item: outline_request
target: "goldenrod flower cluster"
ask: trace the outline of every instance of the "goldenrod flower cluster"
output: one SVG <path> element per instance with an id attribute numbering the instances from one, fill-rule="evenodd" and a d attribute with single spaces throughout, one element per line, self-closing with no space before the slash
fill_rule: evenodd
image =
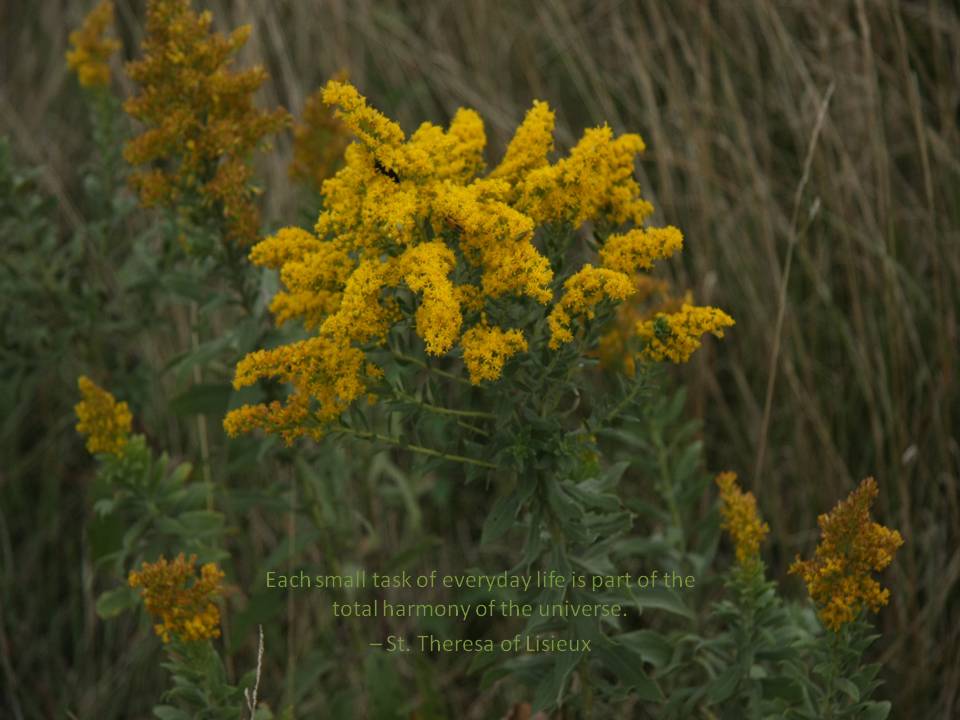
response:
<path id="1" fill-rule="evenodd" d="M 77 432 L 87 436 L 86 443 L 87 450 L 92 454 L 105 453 L 120 456 L 128 441 L 132 425 L 132 415 L 126 402 L 117 402 L 112 394 L 98 386 L 88 377 L 81 375 L 78 379 L 78 386 L 83 400 L 74 407 L 78 420 L 76 427 Z"/>
<path id="2" fill-rule="evenodd" d="M 653 206 L 639 196 L 639 189 L 633 178 L 635 156 L 646 148 L 639 135 L 626 134 L 614 139 L 611 128 L 604 126 L 586 130 L 583 137 L 571 151 L 569 156 L 555 163 L 536 168 L 527 173 L 519 187 L 520 193 L 519 207 L 537 222 L 567 222 L 577 227 L 587 220 L 598 219 L 619 225 L 629 221 L 640 224 L 653 212 Z"/>
<path id="3" fill-rule="evenodd" d="M 486 136 L 482 119 L 474 110 L 459 109 L 446 129 L 425 122 L 411 135 L 376 109 L 349 83 L 333 80 L 324 87 L 323 98 L 358 141 L 346 148 L 344 166 L 321 186 L 325 204 L 312 231 L 288 227 L 255 245 L 249 257 L 255 264 L 278 269 L 285 289 L 274 297 L 271 308 L 279 322 L 297 319 L 316 334 L 302 342 L 250 354 L 238 364 L 234 385 L 239 388 L 271 376 L 294 387 L 286 403 L 243 407 L 228 414 L 224 426 L 232 435 L 258 427 L 282 434 L 289 441 L 299 435 L 319 436 L 383 371 L 368 360 L 366 351 L 386 342 L 388 331 L 399 322 L 411 322 L 428 355 L 461 357 L 473 384 L 498 380 L 509 358 L 529 350 L 528 328 L 513 326 L 505 307 L 519 303 L 542 308 L 549 327 L 550 349 L 575 341 L 602 304 L 623 302 L 638 290 L 634 274 L 681 249 L 682 236 L 676 228 L 640 228 L 652 209 L 633 177 L 635 155 L 644 148 L 638 135 L 615 135 L 607 126 L 587 131 L 568 156 L 552 163 L 554 115 L 545 102 L 535 102 L 516 132 L 501 163 L 485 173 Z M 634 227 L 621 234 L 608 234 L 600 250 L 599 265 L 585 264 L 559 284 L 550 260 L 537 245 L 538 226 L 575 229 L 588 221 L 605 228 Z"/>
<path id="4" fill-rule="evenodd" d="M 514 329 L 505 331 L 497 327 L 489 327 L 484 323 L 471 328 L 465 332 L 461 340 L 465 365 L 474 383 L 496 380 L 500 377 L 506 360 L 513 355 L 527 350 L 527 342 L 521 331 Z"/>
<path id="5" fill-rule="evenodd" d="M 548 321 L 551 332 L 550 347 L 554 350 L 564 343 L 571 342 L 574 338 L 570 328 L 574 316 L 582 316 L 588 319 L 593 319 L 597 307 L 604 299 L 618 302 L 628 299 L 634 292 L 634 286 L 629 276 L 621 272 L 604 268 L 596 268 L 588 264 L 564 282 L 564 294 L 554 306 L 548 317 Z"/>
<path id="6" fill-rule="evenodd" d="M 821 541 L 812 560 L 796 559 L 788 572 L 800 575 L 806 584 L 811 597 L 819 608 L 819 615 L 826 628 L 836 632 L 844 625 L 854 621 L 864 607 L 876 612 L 889 601 L 889 590 L 882 587 L 871 575 L 871 571 L 881 571 L 891 563 L 896 551 L 903 543 L 900 533 L 870 520 L 870 506 L 879 493 L 874 478 L 866 478 L 845 500 L 840 502 L 830 513 L 819 516 L 818 521 L 821 533 Z"/>
<path id="7" fill-rule="evenodd" d="M 759 546 L 770 530 L 769 525 L 760 518 L 755 497 L 752 493 L 742 491 L 737 482 L 737 475 L 732 472 L 723 472 L 714 479 L 720 490 L 722 528 L 728 532 L 734 542 L 737 561 L 741 568 L 753 568 L 759 564 Z"/>
<path id="8" fill-rule="evenodd" d="M 81 85 L 85 87 L 101 87 L 109 85 L 110 81 L 109 57 L 121 47 L 120 41 L 106 36 L 114 21 L 114 6 L 110 0 L 102 0 L 85 18 L 78 29 L 70 33 L 69 42 L 72 47 L 66 54 L 67 66 L 75 72 Z"/>
<path id="9" fill-rule="evenodd" d="M 344 151 L 350 140 L 349 136 L 342 122 L 334 116 L 334 111 L 323 102 L 323 93 L 321 89 L 310 95 L 305 102 L 301 119 L 293 128 L 293 157 L 289 169 L 291 178 L 311 185 L 319 191 L 324 180 L 333 175 L 341 161 Z"/>
<path id="10" fill-rule="evenodd" d="M 140 93 L 126 100 L 125 110 L 146 127 L 142 133 L 126 145 L 124 155 L 130 164 L 148 166 L 131 177 L 144 206 L 181 206 L 198 203 L 195 210 L 221 221 L 228 241 L 248 245 L 259 235 L 259 214 L 254 202 L 248 156 L 268 135 L 281 129 L 288 121 L 285 110 L 259 111 L 253 105 L 252 96 L 267 77 L 260 66 L 238 72 L 231 68 L 232 58 L 249 37 L 251 26 L 240 27 L 227 37 L 210 31 L 212 17 L 209 11 L 198 14 L 191 10 L 190 0 L 149 0 L 142 58 L 127 65 L 131 78 L 141 86 Z"/>
<path id="11" fill-rule="evenodd" d="M 734 325 L 734 320 L 722 310 L 711 307 L 700 307 L 684 304 L 679 311 L 671 313 L 658 312 L 654 318 L 638 322 L 635 335 L 645 344 L 640 356 L 645 360 L 657 362 L 667 360 L 676 363 L 686 362 L 701 345 L 701 339 L 704 334 L 709 333 L 722 338 L 724 329 Z"/>
<path id="12" fill-rule="evenodd" d="M 655 278 L 645 273 L 640 273 L 634 278 L 635 292 L 629 300 L 619 305 L 611 328 L 600 338 L 596 353 L 599 358 L 601 367 L 608 370 L 620 370 L 630 378 L 636 374 L 636 355 L 635 342 L 637 325 L 652 318 L 658 313 L 670 314 L 679 310 L 684 303 L 692 304 L 693 300 L 690 291 L 681 296 L 672 295 L 669 281 Z"/>
<path id="13" fill-rule="evenodd" d="M 130 571 L 128 578 L 129 587 L 139 589 L 147 610 L 156 621 L 153 631 L 167 644 L 174 638 L 182 642 L 191 642 L 220 636 L 220 612 L 214 601 L 222 594 L 223 572 L 213 563 L 203 564 L 198 578 L 195 571 L 196 555 L 191 555 L 188 561 L 182 552 L 173 562 L 169 562 L 162 556 L 154 563 L 143 563 L 140 571 Z"/>

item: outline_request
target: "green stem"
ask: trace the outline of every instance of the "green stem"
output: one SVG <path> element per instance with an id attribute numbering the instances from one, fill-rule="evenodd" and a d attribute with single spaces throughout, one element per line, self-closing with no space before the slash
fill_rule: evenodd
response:
<path id="1" fill-rule="evenodd" d="M 670 510 L 673 521 L 679 532 L 680 536 L 681 551 L 686 551 L 685 530 L 676 500 L 674 489 L 669 470 L 667 450 L 658 430 L 655 435 L 658 454 L 658 463 L 661 476 L 660 481 L 663 488 L 663 494 Z"/>
<path id="2" fill-rule="evenodd" d="M 490 432 L 472 424 L 465 422 L 461 420 L 457 420 L 457 425 L 464 428 L 481 435 L 488 437 L 490 436 Z"/>
<path id="3" fill-rule="evenodd" d="M 833 699 L 835 687 L 835 680 L 838 669 L 838 652 L 839 634 L 831 631 L 831 638 L 829 647 L 830 661 L 830 671 L 827 680 L 827 686 L 824 698 L 824 706 L 821 714 L 824 720 L 833 720 L 834 716 L 834 704 Z"/>
<path id="4" fill-rule="evenodd" d="M 344 575 L 340 559 L 340 549 L 323 516 L 319 497 L 309 478 L 304 478 L 302 483 L 310 517 L 316 530 L 320 533 L 326 550 L 323 554 L 325 560 L 330 566 L 334 574 L 340 576 Z M 362 657 L 365 649 L 362 632 L 357 616 L 351 615 L 347 622 L 348 634 L 353 645 L 357 657 Z M 293 480 L 296 485 L 298 474 L 294 468 Z"/>
<path id="5" fill-rule="evenodd" d="M 472 388 L 473 384 L 467 379 L 453 373 L 436 368 L 429 365 L 425 362 L 415 357 L 404 354 L 391 348 L 391 352 L 395 358 L 402 361 L 409 362 L 440 376 L 466 385 Z"/>
<path id="6" fill-rule="evenodd" d="M 398 397 L 403 401 L 413 403 L 426 410 L 438 414 L 451 416 L 497 420 L 497 415 L 488 412 L 478 411 L 459 410 L 431 404 L 405 393 L 401 393 Z"/>
<path id="7" fill-rule="evenodd" d="M 341 432 L 349 434 L 361 439 L 374 440 L 386 443 L 407 450 L 428 456 L 461 463 L 474 465 L 490 469 L 499 469 L 496 464 L 464 456 L 442 452 L 432 448 L 406 443 L 394 438 L 379 433 L 359 431 L 342 425 L 332 427 L 332 432 Z"/>
<path id="8" fill-rule="evenodd" d="M 623 399 L 603 418 L 602 425 L 606 426 L 614 419 L 633 401 L 643 388 L 642 382 L 638 382 Z"/>

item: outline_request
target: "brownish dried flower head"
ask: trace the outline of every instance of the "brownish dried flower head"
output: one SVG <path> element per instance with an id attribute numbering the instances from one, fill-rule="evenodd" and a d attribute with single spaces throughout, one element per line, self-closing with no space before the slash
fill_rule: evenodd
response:
<path id="1" fill-rule="evenodd" d="M 110 0 L 102 0 L 84 19 L 80 27 L 69 35 L 71 48 L 66 55 L 68 67 L 75 72 L 81 85 L 85 87 L 106 87 L 110 82 L 109 57 L 122 46 L 117 40 L 106 36 L 114 21 L 114 6 Z"/>
<path id="2" fill-rule="evenodd" d="M 123 155 L 131 164 L 148 166 L 133 175 L 132 180 L 145 206 L 189 206 L 194 214 L 217 219 L 229 241 L 246 246 L 258 237 L 259 214 L 253 200 L 256 191 L 250 184 L 252 172 L 246 160 L 265 138 L 281 129 L 289 121 L 286 111 L 280 108 L 267 112 L 254 108 L 252 96 L 268 76 L 260 66 L 238 71 L 231 68 L 233 57 L 249 38 L 250 26 L 239 27 L 227 37 L 210 31 L 212 17 L 209 11 L 198 14 L 191 9 L 190 0 L 149 0 L 147 15 L 146 35 L 142 43 L 143 57 L 127 66 L 131 78 L 140 85 L 140 92 L 126 101 L 125 110 L 144 125 L 144 132 L 127 144 Z"/>
<path id="3" fill-rule="evenodd" d="M 758 513 L 756 500 L 753 494 L 749 492 L 744 493 L 737 483 L 737 475 L 732 472 L 719 473 L 715 480 L 720 490 L 721 504 L 722 526 L 730 535 L 734 542 L 738 564 L 744 568 L 755 567 L 759 561 L 759 546 L 770 530 L 768 524 L 762 521 Z"/>
<path id="4" fill-rule="evenodd" d="M 183 643 L 218 637 L 220 616 L 218 608 L 214 601 L 224 592 L 221 584 L 224 574 L 213 562 L 203 565 L 197 578 L 195 574 L 196 555 L 191 555 L 187 561 L 182 552 L 173 562 L 169 562 L 162 556 L 154 563 L 143 563 L 140 571 L 131 571 L 128 578 L 129 587 L 139 589 L 147 610 L 157 621 L 154 626 L 155 632 L 166 644 L 175 638 Z"/>
<path id="5" fill-rule="evenodd" d="M 76 427 L 77 432 L 86 436 L 86 447 L 91 454 L 106 453 L 120 456 L 129 439 L 132 425 L 132 415 L 126 402 L 117 402 L 113 395 L 97 385 L 88 376 L 79 376 L 78 387 L 84 399 L 74 407 L 78 420 Z"/>
<path id="6" fill-rule="evenodd" d="M 800 575 L 806 584 L 811 597 L 818 606 L 819 616 L 826 627 L 833 631 L 839 631 L 842 626 L 853 621 L 865 607 L 875 612 L 889 601 L 889 592 L 871 577 L 871 572 L 882 570 L 892 563 L 896 550 L 904 543 L 900 533 L 870 520 L 870 506 L 878 494 L 877 484 L 873 478 L 866 478 L 845 500 L 840 502 L 829 514 L 819 515 L 818 522 L 821 532 L 821 541 L 812 560 L 802 560 L 798 557 L 790 569 L 790 573 Z"/>

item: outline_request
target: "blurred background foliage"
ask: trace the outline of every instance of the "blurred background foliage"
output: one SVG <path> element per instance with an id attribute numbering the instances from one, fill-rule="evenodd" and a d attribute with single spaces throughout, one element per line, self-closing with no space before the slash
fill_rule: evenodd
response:
<path id="1" fill-rule="evenodd" d="M 882 490 L 877 520 L 900 530 L 907 541 L 887 577 L 893 600 L 878 620 L 888 696 L 917 717 L 953 717 L 960 707 L 960 113 L 960 16 L 954 4 L 937 0 L 670 2 L 448 0 L 433 2 L 196 2 L 211 11 L 220 30 L 253 23 L 242 63 L 264 63 L 270 75 L 259 105 L 283 105 L 299 118 L 306 97 L 337 71 L 344 71 L 372 103 L 412 131 L 423 118 L 445 124 L 461 104 L 485 117 L 491 147 L 499 151 L 535 97 L 557 108 L 558 143 L 566 148 L 584 128 L 601 123 L 642 134 L 649 148 L 638 169 L 660 223 L 674 223 L 685 231 L 687 250 L 669 266 L 678 287 L 692 289 L 699 303 L 723 306 L 738 322 L 721 345 L 711 344 L 675 373 L 686 388 L 687 417 L 697 418 L 708 468 L 737 470 L 773 528 L 770 564 L 779 578 L 795 555 L 812 546 L 817 518 L 865 476 L 876 475 Z M 405 478 L 385 453 L 364 462 L 361 477 L 349 461 L 319 469 L 284 462 L 282 454 L 250 471 L 270 443 L 237 445 L 223 439 L 215 411 L 235 401 L 221 391 L 233 362 L 267 330 L 256 323 L 216 361 L 204 403 L 181 402 L 179 422 L 156 412 L 197 377 L 183 353 L 197 346 L 190 314 L 216 294 L 214 285 L 186 301 L 168 300 L 172 287 L 202 287 L 203 273 L 176 265 L 163 227 L 130 212 L 135 202 L 110 169 L 109 146 L 97 142 L 86 105 L 64 61 L 68 34 L 90 8 L 83 2 L 7 0 L 0 6 L 0 133 L 10 141 L 0 148 L 0 334 L 0 696 L 15 697 L 23 716 L 130 717 L 146 711 L 158 673 L 142 655 L 160 654 L 155 644 L 130 642 L 134 617 L 101 624 L 94 614 L 95 581 L 88 515 L 91 464 L 72 428 L 76 375 L 94 369 L 130 407 L 155 444 L 184 459 L 223 453 L 219 482 L 232 487 L 234 542 L 251 546 L 264 566 L 232 569 L 241 589 L 253 588 L 261 567 L 315 551 L 291 509 L 286 527 L 265 517 L 270 505 L 328 513 L 309 526 L 330 533 L 325 545 L 370 555 L 414 541 L 426 543 L 428 557 L 472 552 L 466 535 L 457 547 L 433 547 L 462 521 L 443 515 L 447 496 L 458 491 L 452 478 Z M 248 641 L 257 618 L 285 616 L 287 625 L 266 638 L 274 666 L 265 669 L 294 702 L 327 668 L 323 662 L 324 619 L 301 600 L 254 594 L 239 601 L 241 615 L 227 641 L 247 670 L 255 654 Z M 287 133 L 256 161 L 265 220 L 270 228 L 315 215 L 314 201 L 287 178 L 292 142 Z M 348 524 L 322 500 L 356 493 L 376 532 L 359 548 Z M 144 3 L 116 1 L 123 60 L 134 57 L 143 29 Z M 819 109 L 830 86 L 833 92 L 807 174 L 804 165 Z M 117 63 L 114 83 L 124 97 L 133 90 Z M 470 717 L 486 717 L 481 698 Z M 419 677 L 427 697 L 433 681 Z M 136 233 L 148 244 L 126 243 Z"/>

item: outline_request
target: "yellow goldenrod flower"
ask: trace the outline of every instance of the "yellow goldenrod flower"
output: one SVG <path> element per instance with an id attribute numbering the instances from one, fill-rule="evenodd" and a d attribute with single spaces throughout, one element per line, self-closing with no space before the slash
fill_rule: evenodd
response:
<path id="1" fill-rule="evenodd" d="M 686 362 L 700 346 L 702 337 L 705 333 L 710 333 L 717 337 L 723 337 L 723 329 L 735 325 L 734 320 L 721 310 L 711 307 L 697 307 L 685 303 L 677 313 L 658 313 L 655 318 L 639 322 L 636 328 L 637 337 L 646 344 L 640 355 L 643 359 L 656 362 L 667 360 L 676 363 Z"/>
<path id="2" fill-rule="evenodd" d="M 421 181 L 434 182 L 448 180 L 458 183 L 466 183 L 485 167 L 483 154 L 486 143 L 486 136 L 482 120 L 476 112 L 470 109 L 460 108 L 456 113 L 447 130 L 425 121 L 401 148 L 401 156 L 408 159 L 407 164 L 400 167 L 405 179 L 415 178 Z M 427 191 L 426 200 L 429 196 L 429 188 L 420 188 Z M 427 206 L 421 206 L 419 210 L 424 211 Z"/>
<path id="3" fill-rule="evenodd" d="M 870 573 L 882 570 L 892 563 L 896 550 L 905 542 L 899 532 L 870 521 L 870 508 L 879 491 L 874 478 L 867 478 L 829 513 L 820 515 L 818 521 L 822 537 L 812 560 L 802 560 L 798 557 L 790 568 L 789 573 L 800 575 L 818 609 L 821 620 L 828 629 L 837 632 L 844 625 L 854 621 L 861 611 L 866 608 L 876 612 L 889 601 L 889 590 L 882 588 Z"/>
<path id="4" fill-rule="evenodd" d="M 120 41 L 106 37 L 106 33 L 113 24 L 114 18 L 114 6 L 110 0 L 102 0 L 84 19 L 80 27 L 69 35 L 69 40 L 72 47 L 66 54 L 68 67 L 75 72 L 81 85 L 85 87 L 103 87 L 110 83 L 109 57 L 121 47 Z"/>
<path id="5" fill-rule="evenodd" d="M 237 365 L 234 383 L 239 388 L 270 377 L 293 386 L 287 400 L 230 411 L 223 424 L 231 435 L 259 428 L 282 435 L 288 442 L 299 436 L 321 437 L 325 428 L 378 384 L 382 369 L 369 362 L 366 354 L 387 343 L 390 331 L 401 321 L 411 323 L 427 354 L 437 356 L 461 352 L 472 383 L 499 379 L 507 358 L 528 349 L 523 330 L 489 327 L 483 313 L 488 310 L 503 319 L 513 303 L 549 305 L 554 299 L 554 272 L 549 257 L 538 248 L 538 223 L 579 223 L 595 218 L 608 227 L 641 222 L 650 211 L 633 177 L 634 158 L 644 145 L 635 134 L 614 138 L 608 127 L 589 130 L 567 158 L 550 166 L 554 117 L 546 103 L 535 103 L 511 142 L 502 163 L 483 177 L 486 137 L 482 120 L 473 110 L 459 109 L 447 129 L 426 122 L 410 134 L 375 108 L 349 83 L 332 79 L 321 96 L 358 140 L 345 149 L 343 166 L 322 184 L 323 206 L 312 231 L 287 227 L 255 245 L 249 256 L 255 264 L 278 269 L 283 286 L 270 305 L 279 324 L 298 318 L 314 335 L 291 345 L 251 353 Z M 608 236 L 601 252 L 602 268 L 587 264 L 566 278 L 562 296 L 548 313 L 551 349 L 574 339 L 576 320 L 594 318 L 600 302 L 620 303 L 636 291 L 631 275 L 681 248 L 681 232 L 669 227 L 631 230 Z"/>
<path id="6" fill-rule="evenodd" d="M 228 240 L 242 245 L 252 242 L 259 233 L 259 213 L 253 201 L 255 191 L 250 184 L 252 172 L 246 160 L 267 135 L 280 131 L 289 118 L 284 110 L 260 111 L 253 106 L 253 95 L 267 77 L 260 66 L 238 72 L 231 68 L 231 59 L 249 38 L 250 26 L 239 27 L 228 37 L 210 31 L 212 14 L 192 12 L 189 0 L 149 0 L 147 10 L 146 34 L 142 44 L 143 58 L 127 65 L 131 78 L 141 86 L 141 92 L 125 101 L 126 112 L 145 126 L 143 132 L 125 146 L 124 155 L 130 164 L 150 167 L 134 174 L 131 180 L 145 206 L 179 204 L 183 198 L 198 200 L 199 211 L 220 219 Z"/>
<path id="7" fill-rule="evenodd" d="M 90 453 L 107 453 L 120 456 L 128 441 L 132 425 L 132 415 L 126 402 L 117 402 L 112 394 L 98 386 L 86 376 L 79 376 L 77 385 L 84 399 L 74 407 L 78 420 L 76 427 L 77 432 L 87 436 L 86 447 Z"/>
<path id="8" fill-rule="evenodd" d="M 493 381 L 500 378 L 506 360 L 516 354 L 527 350 L 527 343 L 521 331 L 516 329 L 506 330 L 496 327 L 489 327 L 485 322 L 467 330 L 463 335 L 462 342 L 464 361 L 473 384 L 479 384 L 483 381 Z"/>
<path id="9" fill-rule="evenodd" d="M 472 184 L 468 186 L 457 186 L 447 182 L 437 189 L 434 204 L 435 211 L 460 233 L 459 245 L 469 261 L 482 268 L 482 284 L 484 295 L 493 298 L 514 294 L 530 296 L 542 303 L 548 302 L 551 296 L 548 286 L 553 277 L 549 262 L 532 243 L 535 226 L 530 218 L 501 201 L 485 197 L 491 186 L 496 192 L 497 186 Z"/>
<path id="10" fill-rule="evenodd" d="M 585 316 L 589 319 L 595 318 L 596 306 L 605 300 L 622 301 L 633 295 L 636 289 L 628 276 L 620 272 L 603 268 L 595 268 L 588 263 L 579 271 L 565 281 L 563 295 L 550 312 L 548 319 L 551 335 L 549 346 L 554 350 L 563 343 L 570 342 L 574 339 L 570 326 L 575 315 Z"/>
<path id="11" fill-rule="evenodd" d="M 340 120 L 334 117 L 333 111 L 323 101 L 323 90 L 319 89 L 305 100 L 301 121 L 293 126 L 293 158 L 288 170 L 290 178 L 311 184 L 318 191 L 322 186 L 323 181 L 332 176 L 340 163 L 349 141 L 349 135 L 346 128 Z M 338 76 L 343 79 L 343 73 Z"/>
<path id="12" fill-rule="evenodd" d="M 301 436 L 318 438 L 323 436 L 323 424 L 331 422 L 347 409 L 353 401 L 365 394 L 368 379 L 377 377 L 373 365 L 367 362 L 363 350 L 352 345 L 348 336 L 321 329 L 320 334 L 309 339 L 269 350 L 260 350 L 248 355 L 237 364 L 234 386 L 238 389 L 253 384 L 262 378 L 274 377 L 293 386 L 294 390 L 284 403 L 277 402 L 243 407 L 231 411 L 224 420 L 224 428 L 232 437 L 259 428 L 279 434 L 289 443 Z"/>
<path id="13" fill-rule="evenodd" d="M 669 226 L 662 228 L 636 228 L 624 234 L 615 234 L 608 236 L 599 252 L 603 267 L 630 275 L 652 268 L 655 261 L 671 257 L 676 252 L 682 248 L 683 239 L 680 231 L 676 227 Z"/>
<path id="14" fill-rule="evenodd" d="M 220 636 L 220 613 L 215 601 L 224 592 L 221 583 L 225 574 L 213 563 L 203 564 L 198 578 L 195 571 L 196 555 L 191 555 L 188 561 L 182 552 L 173 562 L 169 562 L 162 556 L 154 563 L 143 563 L 140 571 L 130 571 L 128 578 L 129 587 L 139 590 L 147 611 L 155 619 L 154 630 L 165 644 L 174 639 L 183 642 L 192 642 Z"/>
<path id="15" fill-rule="evenodd" d="M 411 291 L 422 294 L 421 303 L 416 312 L 416 332 L 426 342 L 426 351 L 433 355 L 442 355 L 449 351 L 458 338 L 462 320 L 462 316 L 454 286 L 448 277 L 456 264 L 455 254 L 443 243 L 434 241 L 420 244 L 407 249 L 398 259 L 397 271 Z"/>
<path id="16" fill-rule="evenodd" d="M 256 245 L 250 253 L 251 260 L 256 264 L 281 270 L 281 279 L 287 289 L 274 295 L 270 308 L 280 325 L 294 318 L 300 318 L 308 329 L 317 328 L 328 315 L 336 311 L 339 306 L 343 286 L 356 264 L 345 251 L 330 243 L 323 242 L 302 228 L 284 228 Z"/>
<path id="17" fill-rule="evenodd" d="M 490 178 L 502 178 L 513 184 L 517 184 L 529 171 L 546 165 L 554 146 L 553 136 L 555 120 L 555 115 L 546 102 L 535 100 L 510 142 L 501 163 L 490 174 Z"/>
<path id="18" fill-rule="evenodd" d="M 742 491 L 737 482 L 737 475 L 732 472 L 719 473 L 715 480 L 720 490 L 722 526 L 730 535 L 734 542 L 737 561 L 742 568 L 756 567 L 759 561 L 759 546 L 770 530 L 768 523 L 761 521 L 758 513 L 756 499 L 752 493 Z"/>
<path id="19" fill-rule="evenodd" d="M 337 108 L 336 115 L 345 125 L 374 156 L 385 169 L 395 173 L 407 172 L 414 168 L 403 162 L 401 147 L 405 140 L 405 134 L 399 125 L 374 108 L 368 106 L 366 100 L 352 84 L 331 79 L 323 90 L 323 102 Z"/>
<path id="20" fill-rule="evenodd" d="M 619 305 L 611 329 L 600 338 L 596 354 L 599 358 L 601 367 L 608 370 L 620 369 L 629 377 L 634 377 L 636 370 L 636 328 L 638 324 L 653 317 L 658 313 L 672 313 L 678 311 L 684 303 L 693 303 L 692 295 L 689 290 L 682 296 L 675 296 L 670 293 L 670 285 L 667 281 L 655 278 L 647 274 L 638 274 L 634 279 L 636 291 L 632 297 Z"/>
<path id="21" fill-rule="evenodd" d="M 454 115 L 447 133 L 450 143 L 450 148 L 445 158 L 446 166 L 440 174 L 442 177 L 465 182 L 485 169 L 484 152 L 487 143 L 483 120 L 475 110 L 460 107 Z"/>
<path id="22" fill-rule="evenodd" d="M 519 208 L 537 222 L 566 223 L 576 227 L 591 219 L 603 219 L 618 225 L 629 221 L 639 225 L 652 213 L 652 205 L 640 196 L 640 189 L 633 176 L 635 156 L 644 150 L 644 143 L 638 135 L 626 134 L 614 139 L 612 131 L 608 126 L 586 130 L 582 138 L 570 152 L 569 156 L 553 164 L 530 170 L 522 180 Z"/>

